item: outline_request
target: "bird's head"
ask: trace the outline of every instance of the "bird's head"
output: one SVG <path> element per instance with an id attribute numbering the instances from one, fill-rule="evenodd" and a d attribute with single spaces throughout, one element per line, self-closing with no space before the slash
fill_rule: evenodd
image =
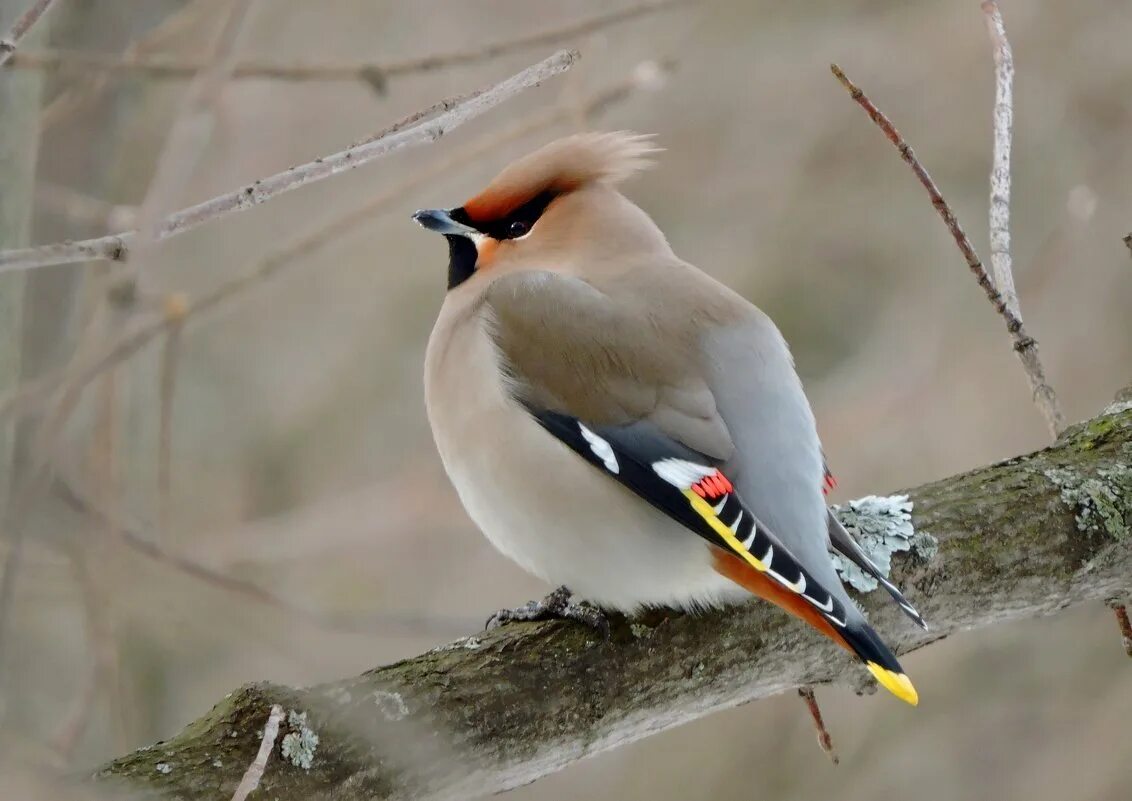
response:
<path id="1" fill-rule="evenodd" d="M 624 253 L 668 246 L 662 234 L 644 213 L 617 192 L 614 186 L 650 164 L 648 155 L 659 150 L 651 144 L 651 137 L 622 132 L 580 134 L 557 140 L 510 164 L 481 192 L 457 208 L 419 210 L 412 216 L 422 227 L 444 235 L 449 242 L 449 290 L 460 286 L 478 274 L 499 274 L 519 269 L 577 269 L 577 264 L 606 261 Z"/>

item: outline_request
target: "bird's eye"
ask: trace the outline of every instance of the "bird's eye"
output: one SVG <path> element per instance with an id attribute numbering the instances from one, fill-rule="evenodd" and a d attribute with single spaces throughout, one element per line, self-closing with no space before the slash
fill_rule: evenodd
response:
<path id="1" fill-rule="evenodd" d="M 526 222 L 520 221 L 514 221 L 509 225 L 508 233 L 510 238 L 517 238 L 526 234 L 529 230 L 529 226 Z"/>

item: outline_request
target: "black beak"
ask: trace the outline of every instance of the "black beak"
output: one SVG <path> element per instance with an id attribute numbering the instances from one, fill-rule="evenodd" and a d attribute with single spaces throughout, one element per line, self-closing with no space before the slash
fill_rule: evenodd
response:
<path id="1" fill-rule="evenodd" d="M 480 233 L 475 229 L 452 219 L 449 211 L 437 209 L 428 209 L 426 210 L 419 210 L 413 214 L 413 219 L 425 229 L 446 235 L 453 235 L 469 237 Z"/>

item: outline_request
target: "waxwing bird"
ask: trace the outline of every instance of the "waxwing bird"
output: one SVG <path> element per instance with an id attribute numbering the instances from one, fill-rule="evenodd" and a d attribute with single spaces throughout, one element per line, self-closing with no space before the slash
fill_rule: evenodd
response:
<path id="1" fill-rule="evenodd" d="M 650 162 L 651 139 L 622 132 L 577 135 L 556 141 L 508 166 L 478 195 L 454 209 L 417 211 L 416 222 L 445 236 L 449 245 L 448 291 L 426 350 L 425 385 L 428 416 L 443 464 L 470 517 L 497 548 L 528 571 L 601 607 L 629 612 L 654 605 L 696 610 L 760 596 L 801 619 L 860 658 L 882 686 L 913 705 L 919 700 L 911 681 L 842 586 L 828 552 L 833 547 L 877 577 L 915 621 L 923 622 L 897 589 L 882 576 L 827 509 L 822 490 L 827 478 L 814 418 L 783 337 L 769 318 L 746 300 L 676 256 L 650 217 L 618 191 L 617 185 Z"/>

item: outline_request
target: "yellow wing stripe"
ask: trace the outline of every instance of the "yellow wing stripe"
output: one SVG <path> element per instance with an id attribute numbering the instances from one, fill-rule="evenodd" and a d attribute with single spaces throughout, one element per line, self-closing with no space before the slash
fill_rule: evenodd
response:
<path id="1" fill-rule="evenodd" d="M 757 570 L 765 573 L 768 569 L 764 563 L 748 551 L 737 538 L 730 528 L 721 521 L 709 504 L 692 490 L 688 489 L 682 492 L 688 499 L 692 507 L 727 544 L 734 552 Z"/>

